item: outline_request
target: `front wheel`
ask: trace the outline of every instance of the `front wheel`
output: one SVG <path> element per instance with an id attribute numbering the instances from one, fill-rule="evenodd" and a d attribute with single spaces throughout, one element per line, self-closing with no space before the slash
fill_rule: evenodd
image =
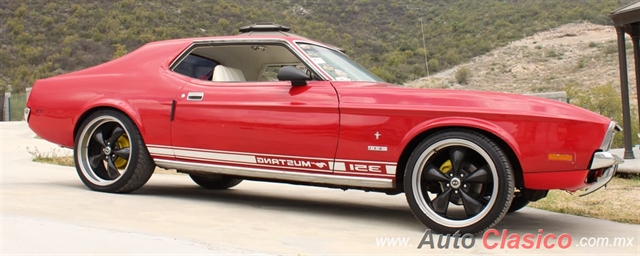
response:
<path id="1" fill-rule="evenodd" d="M 483 232 L 498 223 L 504 216 L 509 208 L 514 192 L 514 176 L 508 159 L 498 145 L 484 135 L 471 131 L 459 129 L 438 132 L 427 138 L 418 145 L 410 157 L 407 164 L 404 179 L 404 189 L 409 204 L 415 216 L 426 226 L 439 233 L 452 234 L 458 231 L 462 234 L 469 233 L 475 234 Z"/>
<path id="2" fill-rule="evenodd" d="M 104 192 L 127 193 L 138 189 L 148 181 L 154 170 L 155 166 L 148 152 L 137 127 L 128 117 L 120 112 L 112 110 L 101 110 L 90 115 L 79 129 L 75 138 L 74 159 L 77 172 L 83 183 L 90 189 Z"/>
<path id="3" fill-rule="evenodd" d="M 526 198 L 525 197 L 522 193 L 516 193 L 509 208 L 508 213 L 516 212 L 517 211 L 523 208 L 529 204 L 530 200 Z"/>

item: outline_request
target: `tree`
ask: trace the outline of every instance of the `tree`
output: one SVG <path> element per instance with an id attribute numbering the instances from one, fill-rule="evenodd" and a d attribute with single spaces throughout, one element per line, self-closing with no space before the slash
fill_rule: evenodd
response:
<path id="1" fill-rule="evenodd" d="M 570 103 L 589 110 L 609 118 L 621 124 L 623 123 L 622 108 L 622 103 L 620 94 L 611 83 L 594 87 L 587 90 L 579 86 L 579 84 L 574 82 L 566 85 L 565 90 L 570 101 Z M 631 111 L 632 143 L 633 145 L 638 144 L 639 140 L 637 136 L 639 128 L 638 119 L 636 115 L 637 111 L 637 107 L 635 105 Z M 615 136 L 612 148 L 623 148 L 623 133 L 619 133 Z"/>
<path id="2" fill-rule="evenodd" d="M 127 54 L 126 46 L 121 44 L 114 44 L 113 43 L 112 48 L 114 48 L 114 52 L 112 60 L 118 58 Z"/>

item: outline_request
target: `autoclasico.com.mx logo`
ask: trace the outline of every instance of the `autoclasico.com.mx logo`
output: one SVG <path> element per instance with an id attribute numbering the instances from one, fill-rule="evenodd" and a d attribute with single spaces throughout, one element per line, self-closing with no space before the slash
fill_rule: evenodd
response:
<path id="1" fill-rule="evenodd" d="M 634 247 L 634 237 L 582 237 L 577 239 L 566 233 L 559 234 L 549 233 L 545 233 L 543 229 L 539 229 L 537 234 L 531 233 L 509 233 L 507 229 L 500 231 L 493 229 L 488 229 L 480 238 L 468 233 L 462 235 L 458 232 L 446 235 L 440 234 L 433 234 L 431 230 L 427 229 L 420 240 L 417 244 L 417 249 L 422 249 L 426 248 L 433 249 L 470 249 L 477 245 L 476 239 L 481 238 L 481 245 L 487 249 L 566 249 L 572 246 L 591 247 Z M 411 247 L 415 246 L 411 241 L 410 237 L 376 237 L 376 245 L 383 247 Z"/>

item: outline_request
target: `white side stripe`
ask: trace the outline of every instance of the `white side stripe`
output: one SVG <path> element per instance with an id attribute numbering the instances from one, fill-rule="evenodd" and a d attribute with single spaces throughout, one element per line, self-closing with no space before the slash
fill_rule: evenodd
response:
<path id="1" fill-rule="evenodd" d="M 174 149 L 175 156 L 185 157 L 198 158 L 203 159 L 218 160 L 238 162 L 247 163 L 256 163 L 255 156 L 251 156 L 232 154 L 217 153 L 203 152 L 193 151 Z"/>
<path id="2" fill-rule="evenodd" d="M 346 171 L 346 167 L 344 162 L 336 162 L 335 161 L 333 170 L 336 171 Z"/>
<path id="3" fill-rule="evenodd" d="M 148 148 L 148 152 L 151 154 L 165 155 L 169 155 L 173 156 L 174 154 L 173 150 L 169 148 L 168 148 L 149 147 Z"/>
<path id="4" fill-rule="evenodd" d="M 150 154 L 157 157 L 174 157 L 186 159 L 208 161 L 216 161 L 231 164 L 248 164 L 254 166 L 265 166 L 289 169 L 308 170 L 327 172 L 335 171 L 348 172 L 355 172 L 375 174 L 384 174 L 395 175 L 397 166 L 392 162 L 385 162 L 365 160 L 356 160 L 332 159 L 296 156 L 269 155 L 265 154 L 240 152 L 219 151 L 155 145 L 149 146 L 147 147 Z"/>
<path id="5" fill-rule="evenodd" d="M 357 187 L 384 188 L 385 189 L 393 188 L 394 184 L 392 179 L 388 177 L 381 178 L 379 177 L 364 177 L 337 175 L 330 173 L 319 174 L 317 173 L 307 173 L 287 171 L 273 170 L 258 168 L 239 167 L 211 164 L 194 163 L 179 161 L 158 159 L 154 162 L 161 167 L 171 169 L 178 169 L 200 171 L 222 174 L 260 178 L 297 181 L 320 184 L 333 184 Z"/>
<path id="6" fill-rule="evenodd" d="M 386 165 L 386 173 L 389 174 L 396 174 L 396 166 L 394 165 Z"/>

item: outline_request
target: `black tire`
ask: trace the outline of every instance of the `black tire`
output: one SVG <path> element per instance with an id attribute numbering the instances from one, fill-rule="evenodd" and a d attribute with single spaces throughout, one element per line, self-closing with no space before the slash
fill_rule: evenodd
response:
<path id="1" fill-rule="evenodd" d="M 83 183 L 89 188 L 96 191 L 118 193 L 127 193 L 137 190 L 147 182 L 153 173 L 155 166 L 149 154 L 138 129 L 128 116 L 115 110 L 101 110 L 92 114 L 86 119 L 78 130 L 75 139 L 74 156 L 75 166 L 78 174 Z"/>
<path id="2" fill-rule="evenodd" d="M 458 231 L 462 234 L 469 233 L 476 234 L 481 233 L 497 224 L 504 216 L 509 208 L 514 192 L 514 177 L 510 162 L 499 146 L 485 136 L 476 132 L 460 129 L 452 129 L 435 133 L 422 141 L 414 150 L 408 161 L 404 177 L 404 188 L 407 200 L 414 215 L 429 228 L 437 232 L 445 234 L 452 234 Z"/>
<path id="3" fill-rule="evenodd" d="M 530 201 L 531 200 L 526 199 L 521 193 L 516 193 L 514 196 L 510 206 L 508 212 L 509 213 L 515 212 L 527 206 Z"/>
<path id="4" fill-rule="evenodd" d="M 221 190 L 230 188 L 235 186 L 241 183 L 242 179 L 230 177 L 230 176 L 218 174 L 189 174 L 190 178 L 197 184 L 203 188 L 208 189 L 217 190 Z"/>

